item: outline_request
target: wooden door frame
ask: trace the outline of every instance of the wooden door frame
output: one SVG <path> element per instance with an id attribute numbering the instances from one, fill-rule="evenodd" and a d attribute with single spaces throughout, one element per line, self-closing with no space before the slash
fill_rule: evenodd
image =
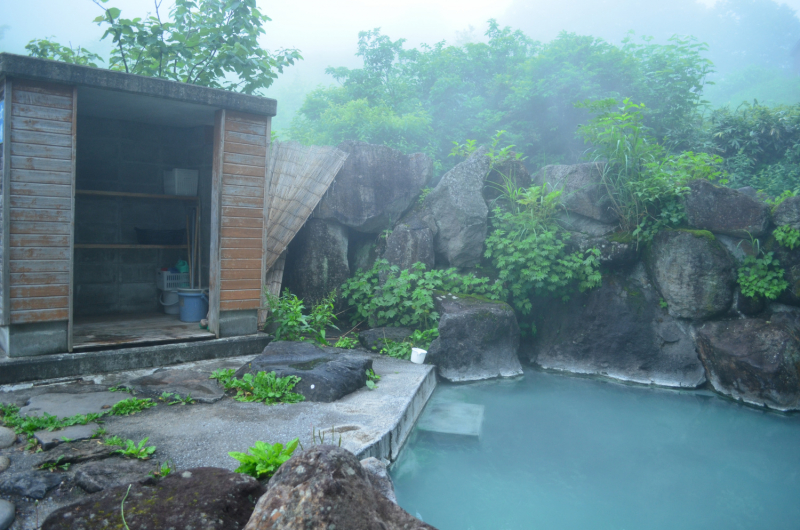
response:
<path id="1" fill-rule="evenodd" d="M 215 334 L 218 339 L 220 336 L 219 316 L 220 310 L 220 251 L 221 241 L 220 237 L 221 217 L 222 176 L 223 172 L 226 110 L 222 109 L 215 112 L 213 155 L 211 179 L 210 234 L 209 283 L 209 298 L 208 329 Z"/>

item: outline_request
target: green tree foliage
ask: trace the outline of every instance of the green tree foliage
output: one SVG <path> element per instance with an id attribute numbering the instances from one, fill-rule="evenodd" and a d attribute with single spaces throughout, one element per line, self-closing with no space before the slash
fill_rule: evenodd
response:
<path id="1" fill-rule="evenodd" d="M 677 128 L 695 113 L 711 64 L 703 58 L 704 46 L 690 39 L 673 39 L 667 46 L 629 41 L 620 47 L 596 38 L 563 33 L 550 43 L 542 43 L 491 20 L 486 34 L 487 42 L 448 45 L 444 42 L 407 50 L 402 39 L 394 41 L 377 30 L 359 33 L 358 55 L 363 61 L 363 68 L 328 68 L 340 85 L 319 89 L 309 94 L 293 124 L 290 136 L 305 142 L 334 144 L 346 139 L 356 139 L 430 153 L 442 165 L 454 163 L 446 159 L 453 139 L 474 138 L 479 143 L 488 143 L 497 130 L 507 130 L 508 139 L 531 158 L 577 159 L 582 149 L 575 139 L 575 128 L 589 117 L 586 110 L 572 106 L 577 100 L 630 97 L 647 104 L 645 120 L 661 134 Z"/>
<path id="2" fill-rule="evenodd" d="M 265 34 L 264 23 L 272 20 L 257 9 L 256 0 L 177 0 L 167 19 L 162 19 L 159 9 L 162 0 L 156 1 L 155 14 L 142 18 L 124 19 L 119 8 L 101 6 L 109 0 L 96 0 L 104 13 L 94 21 L 106 29 L 102 39 L 110 38 L 114 46 L 109 61 L 109 68 L 130 73 L 252 94 L 269 87 L 282 70 L 302 58 L 297 49 L 282 49 L 272 52 L 262 49 L 258 44 L 258 36 Z M 34 40 L 26 47 L 32 56 L 94 66 L 99 57 L 81 50 L 74 51 L 70 48 L 45 40 Z"/>

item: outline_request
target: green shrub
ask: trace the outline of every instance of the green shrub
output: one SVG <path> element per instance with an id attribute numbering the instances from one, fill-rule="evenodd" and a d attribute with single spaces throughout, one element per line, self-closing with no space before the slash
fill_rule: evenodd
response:
<path id="1" fill-rule="evenodd" d="M 781 268 L 778 260 L 774 259 L 772 251 L 766 253 L 759 253 L 759 257 L 753 256 L 747 256 L 738 271 L 738 283 L 743 294 L 748 297 L 755 298 L 762 296 L 773 301 L 790 285 L 784 278 L 785 271 Z"/>
<path id="2" fill-rule="evenodd" d="M 272 476 L 282 464 L 289 460 L 291 456 L 299 444 L 299 439 L 296 438 L 284 446 L 279 443 L 271 444 L 259 441 L 255 442 L 254 446 L 248 449 L 251 454 L 236 452 L 228 452 L 229 456 L 233 457 L 242 464 L 234 472 L 247 474 L 257 479 L 268 478 Z"/>
<path id="3" fill-rule="evenodd" d="M 279 298 L 272 295 L 265 289 L 265 295 L 270 313 L 266 321 L 266 326 L 275 325 L 274 337 L 276 341 L 303 341 L 309 338 L 314 342 L 321 345 L 327 346 L 326 331 L 328 327 L 338 329 L 333 323 L 336 319 L 334 311 L 334 300 L 337 292 L 332 292 L 313 307 L 309 315 L 303 313 L 305 306 L 302 300 L 285 289 Z"/>
<path id="4" fill-rule="evenodd" d="M 367 321 L 372 326 L 406 326 L 425 329 L 433 327 L 440 317 L 434 308 L 433 291 L 440 290 L 461 294 L 479 294 L 495 299 L 499 296 L 500 286 L 486 278 L 479 278 L 472 274 L 459 274 L 457 269 L 437 270 L 427 270 L 424 264 L 416 263 L 408 270 L 401 270 L 396 266 L 392 266 L 385 260 L 378 260 L 370 271 L 359 270 L 354 277 L 345 282 L 341 287 L 342 296 L 353 309 L 352 322 L 357 323 Z"/>
<path id="5" fill-rule="evenodd" d="M 339 348 L 348 349 L 352 349 L 356 348 L 359 344 L 358 338 L 352 337 L 340 337 L 334 345 L 334 347 Z"/>
<path id="6" fill-rule="evenodd" d="M 793 250 L 800 245 L 800 231 L 797 230 L 788 225 L 784 225 L 776 229 L 773 233 L 773 235 L 779 244 L 791 250 Z"/>

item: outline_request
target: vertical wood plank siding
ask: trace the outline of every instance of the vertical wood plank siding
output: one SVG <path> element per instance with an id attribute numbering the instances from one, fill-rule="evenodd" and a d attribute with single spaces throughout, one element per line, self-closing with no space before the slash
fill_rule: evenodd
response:
<path id="1" fill-rule="evenodd" d="M 3 110 L 3 140 L 0 151 L 0 325 L 8 326 L 9 309 L 10 305 L 7 286 L 9 282 L 8 262 L 8 251 L 9 219 L 7 214 L 8 210 L 9 197 L 7 192 L 8 188 L 8 164 L 10 160 L 10 145 L 9 141 L 10 127 L 10 102 L 5 102 L 5 95 L 10 94 L 11 80 L 0 79 L 0 101 L 4 101 Z"/>
<path id="2" fill-rule="evenodd" d="M 218 265 L 217 271 L 212 271 L 210 301 L 213 308 L 218 301 L 220 311 L 259 309 L 261 304 L 262 270 L 264 251 L 263 233 L 265 218 L 266 173 L 270 118 L 222 110 L 217 119 L 218 136 L 215 140 L 215 160 L 212 190 L 212 202 L 217 208 L 218 216 L 212 215 L 212 223 L 218 220 L 218 239 L 212 243 L 212 258 Z M 210 323 L 217 331 L 217 315 L 213 315 Z"/>
<path id="3" fill-rule="evenodd" d="M 75 151 L 75 90 L 71 87 L 18 80 L 14 80 L 10 96 L 6 101 L 9 111 L 8 162 L 8 213 L 9 221 L 8 258 L 10 313 L 10 324 L 68 320 L 70 315 L 74 197 Z"/>

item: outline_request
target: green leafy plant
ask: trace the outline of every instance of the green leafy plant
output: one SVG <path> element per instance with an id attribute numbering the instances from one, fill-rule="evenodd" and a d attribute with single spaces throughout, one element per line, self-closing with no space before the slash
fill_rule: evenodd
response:
<path id="1" fill-rule="evenodd" d="M 134 414 L 155 406 L 158 405 L 149 398 L 140 399 L 132 397 L 118 402 L 111 407 L 109 414 L 125 416 Z"/>
<path id="2" fill-rule="evenodd" d="M 366 385 L 368 389 L 373 390 L 377 388 L 377 383 L 382 377 L 378 375 L 373 371 L 374 370 L 370 368 L 365 371 L 367 378 Z"/>
<path id="3" fill-rule="evenodd" d="M 747 256 L 738 271 L 738 281 L 742 294 L 750 298 L 757 298 L 761 296 L 771 300 L 775 299 L 790 285 L 784 278 L 785 272 L 780 266 L 779 260 L 773 258 L 773 253 L 760 251 L 757 256 Z"/>
<path id="4" fill-rule="evenodd" d="M 112 386 L 107 389 L 111 392 L 125 392 L 131 394 L 133 393 L 132 389 L 128 388 L 124 386 L 119 385 L 117 386 Z"/>
<path id="5" fill-rule="evenodd" d="M 800 246 L 800 231 L 791 227 L 790 225 L 785 225 L 776 229 L 773 233 L 776 241 L 781 245 L 792 250 Z"/>
<path id="6" fill-rule="evenodd" d="M 229 384 L 231 379 L 233 378 L 236 371 L 235 369 L 220 369 L 213 371 L 209 378 L 214 379 L 226 389 L 230 388 Z"/>
<path id="7" fill-rule="evenodd" d="M 64 458 L 63 456 L 59 456 L 55 462 L 48 462 L 42 463 L 39 467 L 39 469 L 44 470 L 48 470 L 52 472 L 59 470 L 66 471 L 70 468 L 71 464 L 70 462 L 61 462 Z"/>
<path id="8" fill-rule="evenodd" d="M 227 453 L 232 457 L 239 461 L 240 465 L 234 472 L 247 474 L 257 479 L 268 478 L 272 476 L 282 464 L 289 460 L 299 443 L 299 439 L 295 438 L 284 446 L 279 443 L 271 444 L 264 442 L 256 441 L 253 447 L 248 448 L 249 453 L 233 452 Z"/>
<path id="9" fill-rule="evenodd" d="M 159 400 L 164 402 L 170 405 L 175 405 L 179 404 L 182 405 L 193 404 L 194 402 L 190 394 L 183 398 L 177 393 L 162 392 L 161 397 L 160 395 Z"/>
<path id="10" fill-rule="evenodd" d="M 150 476 L 163 478 L 169 476 L 172 472 L 174 470 L 172 466 L 173 464 L 168 460 L 160 465 L 158 469 L 150 473 Z"/>
<path id="11" fill-rule="evenodd" d="M 669 306 L 667 302 L 662 298 L 661 298 L 659 302 L 659 306 L 663 309 L 668 309 Z"/>
<path id="12" fill-rule="evenodd" d="M 358 347 L 359 343 L 358 339 L 355 337 L 348 337 L 342 336 L 344 337 L 340 337 L 334 345 L 335 348 L 352 349 Z"/>
<path id="13" fill-rule="evenodd" d="M 409 342 L 402 341 L 398 342 L 387 338 L 383 343 L 384 344 L 379 353 L 394 358 L 404 360 L 409 360 L 411 356 L 413 345 Z"/>
<path id="14" fill-rule="evenodd" d="M 336 291 L 332 292 L 313 307 L 309 315 L 304 314 L 305 305 L 298 297 L 285 289 L 279 298 L 267 292 L 265 287 L 265 295 L 270 313 L 266 321 L 266 326 L 273 326 L 275 340 L 296 341 L 303 341 L 308 338 L 320 345 L 328 345 L 326 338 L 326 331 L 328 327 L 339 329 L 332 323 L 337 319 L 334 310 L 334 301 L 336 297 Z"/>
<path id="15" fill-rule="evenodd" d="M 103 440 L 103 444 L 105 445 L 121 447 L 125 446 L 125 440 L 120 437 L 116 435 L 107 437 Z"/>
<path id="16" fill-rule="evenodd" d="M 101 438 L 107 434 L 107 430 L 105 428 L 99 427 L 93 431 L 92 436 L 93 439 L 97 438 Z"/>
<path id="17" fill-rule="evenodd" d="M 274 371 L 269 373 L 261 371 L 254 375 L 246 372 L 241 379 L 231 378 L 226 389 L 235 389 L 237 393 L 234 399 L 241 402 L 263 402 L 269 405 L 277 403 L 296 403 L 305 400 L 304 396 L 290 391 L 301 379 L 296 376 L 277 377 Z"/>
<path id="18" fill-rule="evenodd" d="M 124 445 L 120 446 L 123 447 L 113 452 L 118 453 L 124 456 L 144 460 L 149 459 L 156 450 L 156 446 L 148 446 L 146 445 L 150 437 L 146 437 L 137 444 L 132 440 L 129 439 L 124 441 Z"/>
<path id="19" fill-rule="evenodd" d="M 344 283 L 341 288 L 342 296 L 353 309 L 351 318 L 354 323 L 368 321 L 373 327 L 382 326 L 407 326 L 426 329 L 433 327 L 438 320 L 439 316 L 434 307 L 433 296 L 435 289 L 460 294 L 480 294 L 497 300 L 500 286 L 486 278 L 479 278 L 472 274 L 461 274 L 454 268 L 443 270 L 427 270 L 423 263 L 414 263 L 409 270 L 390 265 L 387 260 L 382 259 L 377 261 L 370 271 L 359 270 L 354 277 Z"/>

